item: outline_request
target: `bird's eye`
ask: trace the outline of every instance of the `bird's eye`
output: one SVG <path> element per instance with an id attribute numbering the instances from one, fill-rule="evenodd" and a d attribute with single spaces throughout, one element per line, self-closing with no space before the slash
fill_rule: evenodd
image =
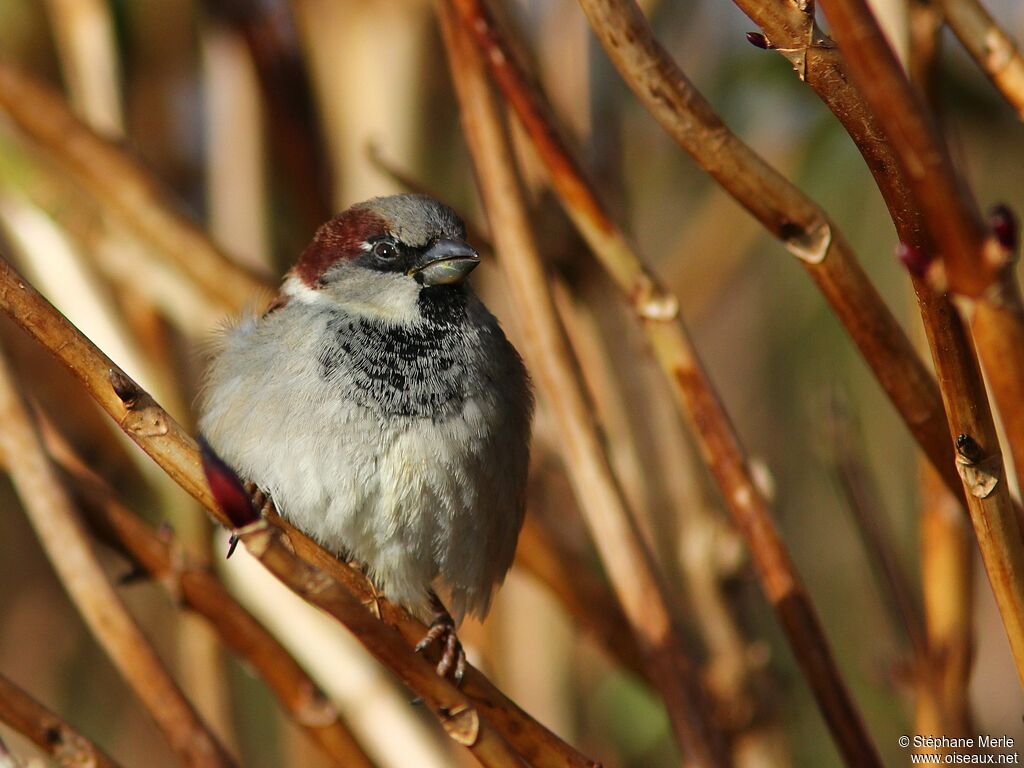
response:
<path id="1" fill-rule="evenodd" d="M 376 258 L 383 262 L 390 262 L 395 260 L 399 255 L 399 251 L 396 245 L 392 242 L 388 240 L 382 240 L 373 245 L 373 253 Z"/>

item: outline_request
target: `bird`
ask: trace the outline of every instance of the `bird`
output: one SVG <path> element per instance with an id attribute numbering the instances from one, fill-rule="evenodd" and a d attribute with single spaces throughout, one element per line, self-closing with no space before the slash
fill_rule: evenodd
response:
<path id="1" fill-rule="evenodd" d="M 481 263 L 479 253 L 467 243 L 465 224 L 451 208 L 425 195 L 402 194 L 376 198 L 351 206 L 322 225 L 282 281 L 278 295 L 265 311 L 245 313 L 214 336 L 198 400 L 200 435 L 237 475 L 269 496 L 283 517 L 337 556 L 362 567 L 376 590 L 430 626 L 417 652 L 437 642 L 442 650 L 437 672 L 461 682 L 466 660 L 455 630 L 465 615 L 486 616 L 494 593 L 511 566 L 524 514 L 534 398 L 529 375 L 519 354 L 465 278 Z"/>

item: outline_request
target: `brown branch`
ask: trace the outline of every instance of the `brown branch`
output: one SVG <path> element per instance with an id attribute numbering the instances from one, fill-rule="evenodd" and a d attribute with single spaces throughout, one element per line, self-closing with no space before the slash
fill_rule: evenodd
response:
<path id="1" fill-rule="evenodd" d="M 331 202 L 330 164 L 316 112 L 312 90 L 299 47 L 295 28 L 288 9 L 252 0 L 203 0 L 202 5 L 210 16 L 227 25 L 243 38 L 255 67 L 268 113 L 267 124 L 274 148 L 282 163 L 290 198 L 299 202 L 304 226 L 310 233 L 330 217 L 333 209 Z"/>
<path id="2" fill-rule="evenodd" d="M 436 673 L 433 666 L 422 656 L 415 653 L 395 629 L 378 620 L 356 596 L 333 578 L 295 556 L 295 549 L 287 534 L 280 528 L 258 517 L 253 510 L 251 523 L 234 532 L 254 557 L 298 595 L 340 621 L 381 662 L 397 673 L 431 710 L 452 739 L 469 750 L 484 768 L 525 768 L 521 757 L 486 719 L 468 697 Z"/>
<path id="3" fill-rule="evenodd" d="M 1016 507 L 1010 495 L 994 422 L 988 406 L 987 395 L 976 361 L 942 354 L 936 326 L 946 329 L 946 335 L 960 335 L 956 346 L 969 349 L 970 342 L 956 312 L 948 301 L 932 298 L 936 321 L 924 323 L 930 346 L 938 351 L 933 354 L 950 424 L 954 432 L 966 440 L 958 460 L 967 494 L 968 507 L 983 560 L 1007 632 L 1019 675 L 1024 683 L 1024 550 Z M 915 284 L 919 297 L 929 297 L 930 288 L 919 281 Z"/>
<path id="4" fill-rule="evenodd" d="M 93 398 L 138 445 L 182 487 L 204 505 L 222 526 L 234 527 L 216 503 L 203 474 L 195 442 L 159 405 L 79 332 L 5 261 L 0 259 L 0 308 L 47 349 L 77 377 Z M 583 768 L 596 765 L 531 718 L 475 669 L 468 666 L 461 692 L 470 698 L 481 719 L 493 725 L 531 764 L 540 768 Z M 300 558 L 344 585 L 363 605 L 375 605 L 385 623 L 399 630 L 410 648 L 423 637 L 427 629 L 403 609 L 379 597 L 361 572 L 343 563 L 279 517 L 270 514 L 270 525 L 288 539 L 288 544 Z M 439 679 L 434 690 L 458 697 L 459 692 Z M 418 665 L 422 661 L 418 655 L 405 657 L 407 665 Z M 357 635 L 373 653 L 372 638 Z M 274 572 L 283 580 L 290 577 L 280 570 Z"/>
<path id="5" fill-rule="evenodd" d="M 768 506 L 750 477 L 743 451 L 678 319 L 676 301 L 657 287 L 558 138 L 554 124 L 537 104 L 491 21 L 477 2 L 456 0 L 468 28 L 475 32 L 510 103 L 515 107 L 546 163 L 569 215 L 640 315 L 657 359 L 670 378 L 678 401 L 696 426 L 701 451 L 754 555 L 766 594 L 778 612 L 790 642 L 846 759 L 857 765 L 878 765 L 878 756 L 843 683 L 814 610 L 770 516 Z M 831 286 L 843 288 L 835 294 L 850 309 L 846 314 L 866 344 L 884 349 L 892 361 L 881 380 L 909 384 L 916 393 L 903 401 L 916 410 L 929 400 L 928 374 L 892 375 L 915 357 L 897 325 L 873 325 L 879 313 L 865 314 L 846 303 L 851 283 L 878 297 L 854 263 L 834 257 L 841 243 L 820 211 L 802 198 L 796 201 L 804 215 L 795 219 L 778 211 L 775 219 L 760 201 L 779 199 L 777 189 L 765 192 L 758 187 L 767 171 L 750 175 L 735 172 L 735 154 L 720 152 L 707 167 L 730 181 L 729 191 L 764 215 L 764 220 L 810 263 L 823 259 Z M 672 81 L 647 83 L 664 99 L 674 98 L 665 88 L 687 83 L 655 41 L 635 6 L 583 3 L 597 34 L 616 38 L 602 40 L 614 55 L 625 51 L 642 59 L 636 66 L 622 67 L 628 82 L 636 72 L 671 74 Z M 701 132 L 718 146 L 736 141 L 690 86 L 672 105 L 686 122 L 684 134 Z M 687 111 L 699 99 L 714 125 L 697 125 Z M 920 414 L 944 435 L 946 428 L 927 413 L 927 405 L 910 420 L 920 426 Z M 937 432 L 922 443 L 939 446 Z M 753 155 L 759 169 L 764 164 Z"/>
<path id="6" fill-rule="evenodd" d="M 523 330 L 524 347 L 535 380 L 559 425 L 566 463 L 581 509 L 624 611 L 634 631 L 651 678 L 662 697 L 681 747 L 695 764 L 709 766 L 727 763 L 720 737 L 708 721 L 707 703 L 670 612 L 667 594 L 611 470 L 558 318 L 554 302 L 526 217 L 519 182 L 513 169 L 511 153 L 503 122 L 473 42 L 457 20 L 452 6 L 442 0 L 437 6 L 463 126 L 495 244 Z"/>
<path id="7" fill-rule="evenodd" d="M 1023 120 L 1024 118 L 1024 59 L 1011 37 L 1002 29 L 978 0 L 936 0 L 936 4 L 944 13 L 946 22 L 964 47 L 1000 93 Z"/>
<path id="8" fill-rule="evenodd" d="M 971 646 L 971 551 L 962 519 L 956 519 L 955 502 L 937 488 L 938 476 L 923 467 L 922 546 L 921 550 L 928 656 L 918 682 L 918 732 L 969 733 L 966 688 L 970 670 Z M 864 157 L 885 200 L 902 242 L 918 250 L 912 251 L 927 264 L 927 246 L 921 218 L 890 147 L 871 112 L 846 75 L 836 47 L 815 27 L 813 16 L 793 4 L 772 0 L 736 0 L 737 4 L 764 30 L 771 45 L 791 61 L 801 78 L 807 82 L 842 123 Z M 928 333 L 932 355 L 945 380 L 971 380 L 971 391 L 983 390 L 973 349 L 960 320 L 946 296 L 935 293 L 920 276 L 912 275 L 922 317 Z M 933 4 L 918 2 L 911 6 L 912 40 L 910 68 L 922 93 L 929 94 L 934 78 L 930 64 L 936 52 L 942 18 Z M 983 399 L 974 406 L 985 413 L 989 404 Z M 809 47 L 802 43 L 811 38 L 819 42 Z M 966 410 L 971 404 L 960 401 Z"/>
<path id="9" fill-rule="evenodd" d="M 26 737 L 46 752 L 61 766 L 88 766 L 92 768 L 119 768 L 118 764 L 91 741 L 77 732 L 57 715 L 43 706 L 5 677 L 0 674 L 0 720 Z M 0 758 L 4 753 L 0 749 Z"/>
<path id="10" fill-rule="evenodd" d="M 624 345 L 630 350 L 613 360 L 610 345 L 614 339 L 629 339 L 629 313 L 608 311 L 611 287 L 586 291 L 586 280 L 573 280 L 574 296 L 562 278 L 552 277 L 555 302 L 608 444 L 610 458 L 652 550 L 661 554 L 660 564 L 675 576 L 677 565 L 690 602 L 688 610 L 705 646 L 703 676 L 714 706 L 714 718 L 730 738 L 732 759 L 737 766 L 788 764 L 781 729 L 768 712 L 763 694 L 764 663 L 744 637 L 725 583 L 735 574 L 723 561 L 722 549 L 731 546 L 740 555 L 742 546 L 739 534 L 705 496 L 701 461 L 686 440 L 684 425 L 675 418 L 675 405 L 657 370 L 640 365 L 629 341 Z M 623 367 L 631 370 L 637 387 L 645 382 L 646 403 L 638 403 L 622 389 L 624 381 L 613 369 Z M 640 439 L 638 418 L 654 427 Z M 661 473 L 674 476 L 659 481 Z M 602 337 L 598 316 L 607 338 Z M 567 582 L 576 582 L 567 571 Z"/>
<path id="11" fill-rule="evenodd" d="M 134 234 L 157 249 L 183 272 L 194 280 L 213 301 L 227 310 L 240 310 L 266 283 L 233 263 L 223 252 L 216 248 L 198 227 L 178 210 L 179 206 L 153 177 L 123 149 L 100 137 L 73 115 L 63 100 L 49 89 L 7 64 L 0 62 L 0 107 L 34 143 L 46 150 L 48 156 L 93 195 Z"/>
<path id="12" fill-rule="evenodd" d="M 915 725 L 920 733 L 947 733 L 954 737 L 972 733 L 969 688 L 973 664 L 974 592 L 976 551 L 969 522 L 960 515 L 956 504 L 936 481 L 935 473 L 921 464 L 918 478 L 920 513 L 920 563 L 928 660 L 928 689 L 915 696 Z M 910 5 L 910 53 L 907 72 L 929 106 L 938 104 L 939 63 L 944 17 L 937 5 L 928 0 L 917 0 Z M 952 750 L 939 748 L 937 752 L 947 754 Z M 970 370 L 978 371 L 976 363 Z"/>
<path id="13" fill-rule="evenodd" d="M 643 666 L 639 649 L 632 635 L 626 631 L 628 621 L 606 586 L 593 574 L 590 566 L 584 562 L 580 554 L 558 539 L 557 533 L 538 513 L 528 513 L 517 544 L 516 565 L 531 575 L 553 593 L 569 616 L 576 620 L 617 662 L 640 678 L 650 682 L 648 669 Z"/>
<path id="14" fill-rule="evenodd" d="M 920 540 L 921 574 L 924 598 L 924 615 L 930 677 L 938 688 L 937 706 L 930 706 L 936 699 L 932 696 L 919 696 L 915 721 L 917 733 L 941 733 L 953 737 L 966 737 L 975 732 L 971 723 L 969 691 L 974 644 L 973 625 L 974 548 L 968 523 L 959 508 L 927 467 L 922 467 Z"/>
<path id="15" fill-rule="evenodd" d="M 926 468 L 922 479 L 921 570 L 925 600 L 925 624 L 931 673 L 939 688 L 939 704 L 937 718 L 928 723 L 918 719 L 920 733 L 944 733 L 950 736 L 967 736 L 975 732 L 972 722 L 969 690 L 974 652 L 974 630 L 973 623 L 975 550 L 967 520 L 947 494 L 942 493 L 935 477 Z"/>
<path id="16" fill-rule="evenodd" d="M 852 77 L 891 143 L 906 183 L 920 212 L 929 242 L 942 254 L 951 289 L 978 298 L 972 327 L 1002 415 L 1015 461 L 1024 461 L 1024 311 L 1013 269 L 1012 253 L 994 237 L 986 237 L 973 201 L 956 175 L 945 145 L 863 0 L 823 0 Z M 968 495 L 967 499 L 978 542 L 1021 679 L 1024 684 L 1024 541 L 1009 494 L 998 440 L 987 404 L 987 396 L 974 360 L 935 352 L 934 359 L 952 433 L 963 436 L 958 462 Z M 944 322 L 947 333 L 965 335 L 947 302 L 931 299 L 935 313 L 948 316 Z M 943 320 L 925 322 L 932 350 L 941 350 L 945 339 L 935 333 Z M 918 283 L 919 297 L 928 292 L 928 285 Z M 965 337 L 956 346 L 970 348 Z"/>
<path id="17" fill-rule="evenodd" d="M 42 419 L 43 435 L 48 452 L 74 481 L 74 489 L 90 526 L 102 539 L 147 572 L 156 581 L 165 585 L 182 604 L 207 620 L 222 642 L 262 678 L 295 724 L 338 765 L 354 768 L 371 768 L 372 764 L 329 700 L 283 646 L 243 607 L 235 600 L 213 573 L 175 552 L 175 544 L 154 532 L 137 516 L 121 503 L 110 486 L 89 469 L 52 425 Z"/>
<path id="18" fill-rule="evenodd" d="M 816 25 L 810 7 L 778 0 L 735 0 L 736 4 L 764 30 L 766 46 L 779 51 L 792 63 L 799 77 L 811 87 L 842 124 L 860 151 L 885 201 L 901 241 L 923 262 L 911 275 L 934 364 L 940 373 L 939 382 L 949 380 L 970 381 L 971 390 L 982 390 L 975 353 L 960 319 L 947 296 L 932 289 L 924 278 L 930 251 L 920 215 L 896 158 L 873 113 L 846 75 L 838 50 L 832 42 Z M 930 455 L 932 463 L 952 493 L 967 507 L 967 498 L 953 462 L 948 458 L 940 464 Z M 975 405 L 980 411 L 989 411 L 986 398 Z M 960 434 L 959 419 L 951 419 L 954 434 Z"/>
<path id="19" fill-rule="evenodd" d="M 233 760 L 210 732 L 177 686 L 107 579 L 68 497 L 47 457 L 36 429 L 24 406 L 5 359 L 0 352 L 0 418 L 5 426 L 0 432 L 0 450 L 26 513 L 49 559 L 69 596 L 94 636 L 154 719 L 179 757 L 190 766 L 231 766 Z"/>
<path id="20" fill-rule="evenodd" d="M 835 45 L 817 28 L 812 14 L 795 4 L 776 0 L 734 0 L 764 30 L 767 44 L 789 58 L 800 77 L 808 83 L 844 126 L 864 158 L 887 205 L 902 243 L 912 248 L 921 262 L 912 276 L 922 318 L 928 329 L 930 352 L 943 381 L 979 376 L 975 353 L 959 317 L 944 294 L 933 289 L 924 278 L 933 251 L 911 189 L 875 115 L 848 77 Z M 1008 297 L 1005 303 L 981 302 L 974 324 L 975 333 L 987 336 L 987 343 L 978 345 L 991 361 L 1002 361 L 992 375 L 998 402 L 1011 404 L 1002 408 L 1016 465 L 1024 460 L 1024 408 L 1019 407 L 1019 383 L 1003 367 L 1024 372 L 1024 326 L 1014 320 L 1021 314 L 1018 291 L 1008 268 L 1003 268 L 1000 293 Z M 929 454 L 933 463 L 952 492 L 966 504 L 966 498 L 950 458 L 939 463 Z M 968 429 L 958 418 L 948 417 L 954 435 Z M 978 409 L 988 412 L 987 398 L 975 404 Z M 980 381 L 970 382 L 973 391 L 983 391 Z"/>
<path id="21" fill-rule="evenodd" d="M 844 403 L 836 391 L 830 399 L 826 421 L 834 473 L 860 535 L 885 605 L 889 612 L 892 623 L 902 631 L 917 664 L 922 664 L 927 657 L 923 625 L 909 577 L 893 547 L 894 537 L 884 513 L 878 490 L 863 459 L 863 442 Z"/>
<path id="22" fill-rule="evenodd" d="M 900 326 L 858 264 L 846 240 L 824 212 L 729 131 L 654 39 L 641 16 L 624 8 L 618 10 L 631 16 L 631 55 L 638 56 L 624 76 L 629 83 L 637 71 L 649 78 L 631 83 L 658 120 L 686 151 L 795 255 L 827 299 L 919 445 L 957 494 L 962 493 L 958 476 L 952 468 L 953 457 L 938 390 Z M 466 26 L 474 32 L 498 85 L 530 135 L 564 207 L 585 240 L 642 318 L 654 319 L 677 311 L 675 298 L 665 293 L 646 269 L 561 136 L 549 107 L 521 68 L 503 30 L 499 29 L 480 0 L 457 0 Z M 601 31 L 615 29 L 601 22 Z M 600 10 L 588 2 L 584 9 Z M 676 378 L 667 370 L 673 387 Z"/>
<path id="23" fill-rule="evenodd" d="M 1004 261 L 984 254 L 985 232 L 970 193 L 957 175 L 938 129 L 928 116 L 919 96 L 904 74 L 900 64 L 864 0 L 824 0 L 821 4 L 831 24 L 849 73 L 892 146 L 892 150 L 921 214 L 931 245 L 939 250 L 943 257 L 949 284 L 955 292 L 974 298 L 980 297 L 996 279 Z"/>
<path id="24" fill-rule="evenodd" d="M 928 254 L 937 252 L 943 257 L 950 286 L 955 291 L 978 298 L 970 323 L 1003 423 L 1016 468 L 1024 467 L 1024 304 L 1014 268 L 1015 243 L 1011 248 L 994 236 L 986 237 L 979 214 L 969 193 L 957 177 L 944 143 L 864 3 L 841 0 L 825 4 L 838 18 L 832 20 L 838 34 L 849 34 L 848 68 L 863 95 L 854 92 L 847 80 L 832 96 L 821 94 L 862 149 L 870 143 L 880 146 L 880 152 L 891 156 L 889 172 L 872 168 L 903 241 Z M 970 347 L 962 349 L 957 338 L 965 336 L 961 330 L 937 328 L 932 358 L 946 350 L 962 359 L 950 362 L 964 373 L 975 367 Z M 948 314 L 942 297 L 924 297 L 923 285 L 917 287 L 920 300 L 934 306 L 922 307 L 922 313 Z M 982 283 L 985 290 L 967 283 L 958 275 L 970 269 L 967 279 Z M 857 120 L 843 119 L 851 112 L 862 117 Z M 960 432 L 950 416 L 954 435 Z"/>
<path id="25" fill-rule="evenodd" d="M 927 679 L 920 677 L 915 702 L 915 728 L 917 733 L 943 733 L 955 738 L 975 732 L 971 723 L 969 691 L 973 654 L 973 611 L 975 551 L 971 529 L 958 504 L 943 487 L 932 468 L 919 462 L 918 482 L 920 515 L 920 567 L 927 651 Z M 938 80 L 938 57 L 942 39 L 943 17 L 937 6 L 927 0 L 913 0 L 908 8 L 910 37 L 907 70 L 912 81 L 930 106 L 937 104 Z M 896 174 L 896 184 L 903 186 L 902 179 Z M 946 755 L 953 750 L 933 750 Z"/>

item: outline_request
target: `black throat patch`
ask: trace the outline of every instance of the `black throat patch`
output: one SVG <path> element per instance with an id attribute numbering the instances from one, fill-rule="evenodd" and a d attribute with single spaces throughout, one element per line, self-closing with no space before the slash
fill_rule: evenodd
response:
<path id="1" fill-rule="evenodd" d="M 423 321 L 413 325 L 396 325 L 333 311 L 327 324 L 318 356 L 322 378 L 336 383 L 357 403 L 380 414 L 445 420 L 459 411 L 470 390 L 470 363 L 480 341 L 466 320 L 466 292 L 462 286 L 438 286 L 420 291 L 419 306 Z"/>

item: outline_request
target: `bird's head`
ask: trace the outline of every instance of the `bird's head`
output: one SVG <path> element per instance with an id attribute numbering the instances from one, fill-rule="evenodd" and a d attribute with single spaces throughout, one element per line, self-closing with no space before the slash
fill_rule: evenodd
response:
<path id="1" fill-rule="evenodd" d="M 286 299 L 310 303 L 335 303 L 357 313 L 400 321 L 416 317 L 422 292 L 445 290 L 442 286 L 458 286 L 479 263 L 479 254 L 465 242 L 465 223 L 448 207 L 424 195 L 403 194 L 377 198 L 352 206 L 321 226 L 286 278 L 281 290 Z"/>

